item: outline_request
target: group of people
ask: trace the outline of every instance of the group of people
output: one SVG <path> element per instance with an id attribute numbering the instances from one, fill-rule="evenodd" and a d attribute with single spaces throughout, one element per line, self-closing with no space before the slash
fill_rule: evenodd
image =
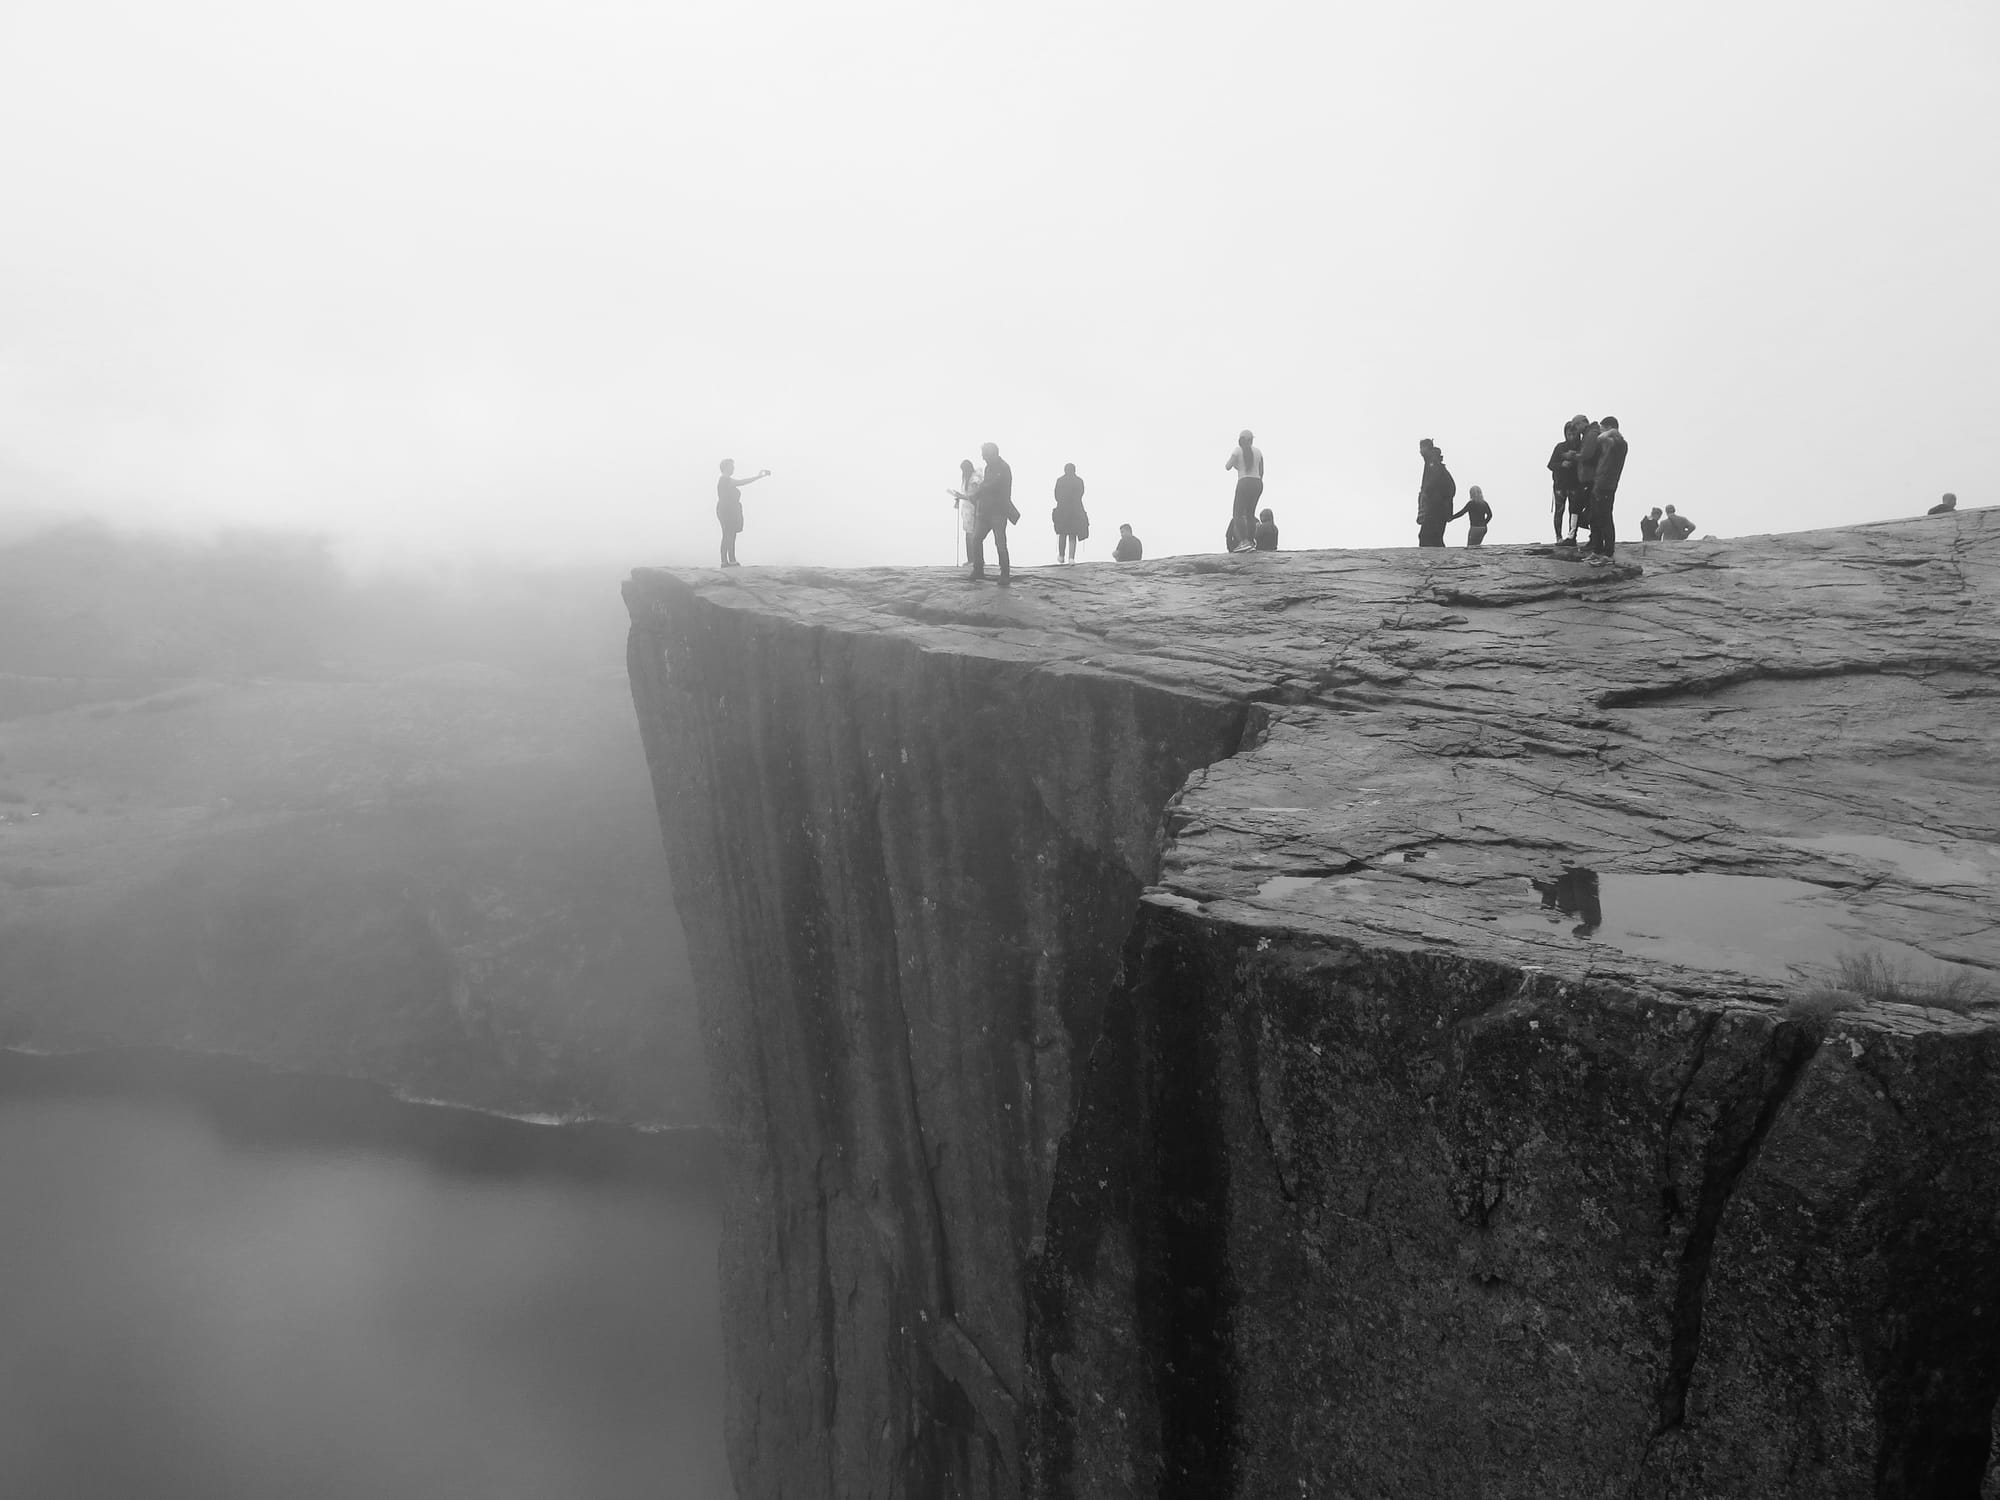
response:
<path id="1" fill-rule="evenodd" d="M 1608 563 L 1614 557 L 1616 542 L 1614 510 L 1617 489 L 1623 473 L 1628 445 L 1617 418 L 1609 415 L 1596 422 L 1579 413 L 1564 425 L 1562 440 L 1555 447 L 1547 464 L 1552 477 L 1555 537 L 1559 544 L 1576 547 L 1580 529 L 1590 532 L 1589 556 L 1592 563 Z"/>
<path id="2" fill-rule="evenodd" d="M 1588 532 L 1588 560 L 1601 565 L 1614 558 L 1616 543 L 1614 507 L 1629 447 L 1616 416 L 1592 420 L 1580 414 L 1567 422 L 1547 464 L 1552 480 L 1554 534 L 1559 547 L 1577 548 L 1580 533 Z M 956 508 L 972 578 L 985 578 L 985 541 L 993 539 L 1000 584 L 1012 581 L 1007 528 L 1021 519 L 1013 500 L 1013 473 L 993 442 L 982 444 L 983 467 L 962 460 L 959 486 L 947 490 Z M 1441 448 L 1428 436 L 1418 444 L 1423 467 L 1417 502 L 1418 546 L 1442 547 L 1449 522 L 1469 518 L 1466 546 L 1480 546 L 1494 515 L 1478 484 L 1470 487 L 1465 505 L 1452 509 L 1458 491 Z M 1275 551 L 1279 535 L 1273 509 L 1258 507 L 1265 489 L 1265 455 L 1245 428 L 1225 461 L 1224 470 L 1236 475 L 1224 545 L 1230 552 Z M 1054 483 L 1052 517 L 1059 565 L 1076 562 L 1078 543 L 1090 537 L 1090 521 L 1084 504 L 1085 484 L 1072 462 Z M 722 529 L 721 566 L 736 566 L 735 539 L 743 528 L 742 487 L 769 475 L 769 469 L 743 479 L 736 477 L 734 459 L 721 461 L 716 512 Z M 1681 541 L 1695 533 L 1695 524 L 1669 504 L 1639 519 L 1643 540 Z M 1118 562 L 1141 560 L 1144 546 L 1126 523 L 1112 552 Z M 1955 506 L 1955 496 L 1949 495 L 1930 514 L 1947 513 Z"/>
<path id="3" fill-rule="evenodd" d="M 956 507 L 972 578 L 985 578 L 985 540 L 990 535 L 994 543 L 1000 584 L 1010 583 L 1011 563 L 1006 527 L 1021 520 L 1012 498 L 1012 471 L 993 442 L 982 444 L 983 467 L 976 468 L 970 459 L 961 461 L 960 486 L 946 490 Z M 1051 519 L 1057 540 L 1058 564 L 1075 563 L 1078 543 L 1090 537 L 1089 516 L 1082 501 L 1087 487 L 1070 462 L 1054 483 Z M 1129 524 L 1123 524 L 1112 554 L 1117 561 L 1137 561 L 1143 557 L 1143 546 Z"/>

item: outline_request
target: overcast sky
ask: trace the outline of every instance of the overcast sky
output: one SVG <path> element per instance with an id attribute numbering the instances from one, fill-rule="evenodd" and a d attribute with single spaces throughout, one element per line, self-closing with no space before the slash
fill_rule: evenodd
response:
<path id="1" fill-rule="evenodd" d="M 1016 468 L 1023 562 L 1052 558 L 1048 489 L 1066 461 L 1086 477 L 1097 559 L 1128 520 L 1155 553 L 1219 549 L 1233 486 L 1221 467 L 1239 427 L 1255 428 L 1287 547 L 1412 544 L 1422 435 L 1496 506 L 1494 542 L 1546 534 L 1548 450 L 1572 412 L 1620 416 L 1631 445 L 1620 516 L 1672 500 L 1721 535 L 1908 515 L 1954 488 L 1965 505 L 1993 504 L 1999 471 L 2000 7 L 1989 0 L 1762 3 L 1145 5 L 611 4 L 596 0 L 12 1 L 0 13 L 0 506 L 70 507 L 169 526 L 245 521 L 321 528 L 379 553 L 386 546 L 646 563 L 713 559 L 716 460 L 775 473 L 745 494 L 744 562 L 949 563 L 956 464 L 993 439 Z"/>

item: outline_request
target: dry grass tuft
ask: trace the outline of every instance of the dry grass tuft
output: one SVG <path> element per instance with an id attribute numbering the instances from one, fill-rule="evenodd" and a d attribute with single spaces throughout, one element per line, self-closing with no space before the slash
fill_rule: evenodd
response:
<path id="1" fill-rule="evenodd" d="M 1942 1009 L 1961 1014 L 1995 1001 L 1990 986 L 1980 978 L 1962 969 L 1941 967 L 1935 974 L 1925 975 L 1899 965 L 1875 952 L 1862 952 L 1841 956 L 1833 983 L 1812 993 L 1842 993 L 1860 999 Z"/>

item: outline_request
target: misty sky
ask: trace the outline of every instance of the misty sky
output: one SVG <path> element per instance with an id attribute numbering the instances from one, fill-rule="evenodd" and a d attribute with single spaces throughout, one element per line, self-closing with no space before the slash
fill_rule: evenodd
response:
<path id="1" fill-rule="evenodd" d="M 714 560 L 716 460 L 776 473 L 746 494 L 745 562 L 949 563 L 956 463 L 993 439 L 1016 467 L 1020 561 L 1052 559 L 1048 488 L 1067 461 L 1087 478 L 1096 559 L 1130 520 L 1154 553 L 1219 549 L 1232 486 L 1221 465 L 1240 426 L 1256 429 L 1287 547 L 1412 544 L 1419 436 L 1435 436 L 1463 488 L 1483 484 L 1501 542 L 1547 533 L 1547 452 L 1572 412 L 1619 415 L 1632 445 L 1619 513 L 1673 501 L 1720 535 L 1907 515 L 1954 488 L 1965 506 L 1993 503 L 2000 460 L 1993 354 L 2000 341 L 2000 6 L 1986 0 L 1923 3 L 1094 5 L 607 4 L 592 0 L 353 0 L 310 7 L 267 0 L 0 4 L 0 508 L 81 506 L 127 522 L 310 525 L 361 545 L 641 563 Z"/>

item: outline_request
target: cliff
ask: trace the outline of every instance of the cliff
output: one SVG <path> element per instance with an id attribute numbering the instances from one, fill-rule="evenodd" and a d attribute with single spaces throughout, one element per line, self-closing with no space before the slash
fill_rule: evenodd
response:
<path id="1" fill-rule="evenodd" d="M 724 1262 L 734 1461 L 742 1496 L 1981 1496 L 2000 1367 L 2000 991 L 1992 906 L 2000 870 L 2000 777 L 1990 753 L 2000 654 L 2000 511 L 1844 531 L 1640 549 L 1598 572 L 1535 550 L 1274 554 L 1025 572 L 1007 592 L 942 571 L 634 573 L 629 665 L 735 1165 Z"/>

